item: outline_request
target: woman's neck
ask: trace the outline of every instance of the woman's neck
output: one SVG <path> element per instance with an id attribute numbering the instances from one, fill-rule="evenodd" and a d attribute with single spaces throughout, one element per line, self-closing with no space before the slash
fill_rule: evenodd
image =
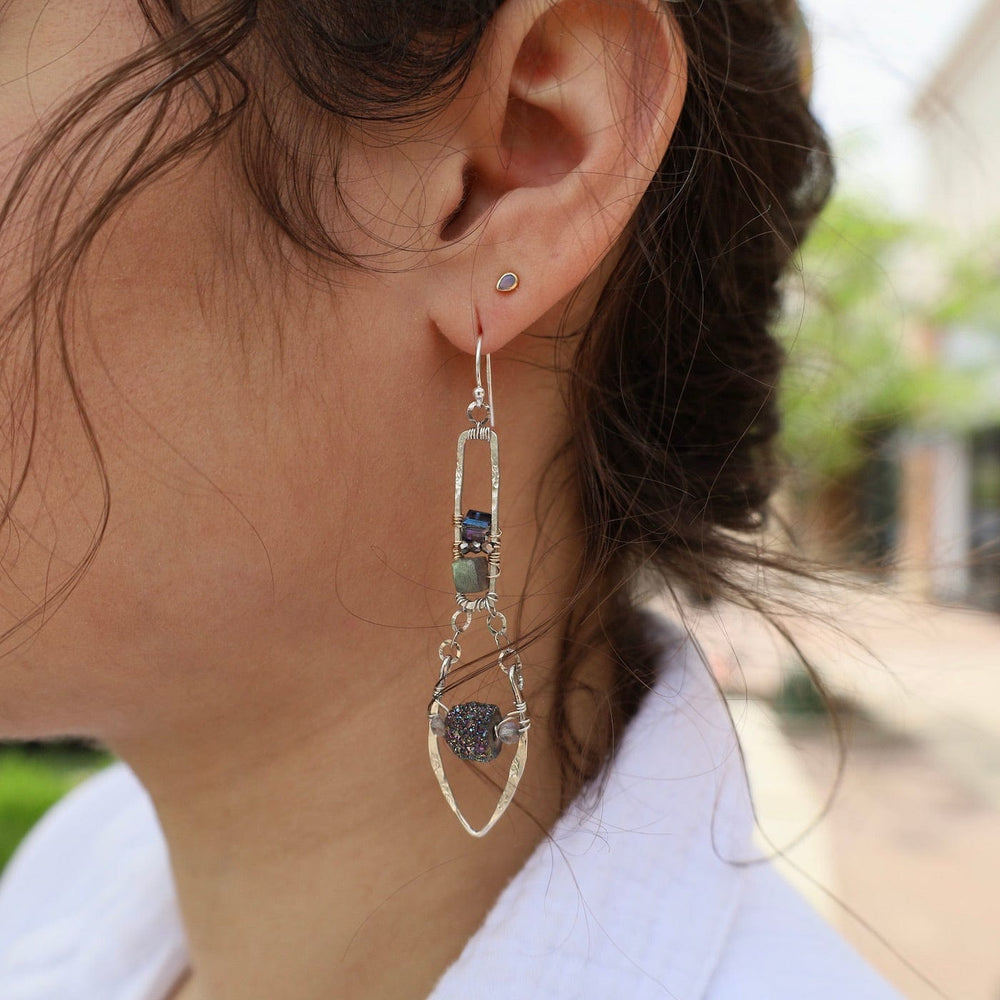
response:
<path id="1" fill-rule="evenodd" d="M 524 779 L 510 812 L 482 841 L 469 838 L 449 812 L 427 762 L 423 709 L 427 677 L 418 678 L 401 636 L 395 655 L 384 649 L 382 663 L 400 663 L 401 669 L 370 671 L 367 688 L 322 712 L 313 709 L 321 691 L 305 697 L 300 707 L 313 721 L 307 729 L 295 723 L 300 714 L 291 700 L 254 720 L 193 720 L 187 732 L 164 734 L 168 741 L 122 749 L 151 793 L 168 842 L 195 974 L 182 995 L 204 1000 L 297 1000 L 348 995 L 354 1000 L 425 997 L 477 928 L 506 882 L 519 870 L 559 813 L 558 769 L 542 720 L 536 717 Z M 462 781 L 460 761 L 446 760 L 465 802 L 479 790 L 483 793 L 470 812 L 487 814 L 497 791 L 478 781 Z M 280 669 L 294 674 L 295 666 L 285 662 Z"/>
<path id="2" fill-rule="evenodd" d="M 505 884 L 516 874 L 559 816 L 562 789 L 558 757 L 549 737 L 550 678 L 561 653 L 558 628 L 521 650 L 531 722 L 527 765 L 512 806 L 485 839 L 470 839 L 448 809 L 428 762 L 426 708 L 437 672 L 441 629 L 392 628 L 346 616 L 338 641 L 318 643 L 316 637 L 336 630 L 302 629 L 309 642 L 288 635 L 244 670 L 245 683 L 234 690 L 229 666 L 215 689 L 212 668 L 178 670 L 192 685 L 188 702 L 109 741 L 134 770 L 151 794 L 167 839 L 194 971 L 181 996 L 186 1000 L 306 1000 L 348 995 L 353 1000 L 410 1000 L 427 995 L 482 922 Z M 474 823 L 489 817 L 506 773 L 509 747 L 494 765 L 467 764 L 445 752 L 444 761 L 459 801 Z M 566 544 L 549 546 L 535 568 L 521 620 L 536 623 L 554 611 L 572 584 L 575 553 Z M 524 544 L 507 546 L 504 580 L 518 593 L 526 578 L 532 539 L 526 521 L 511 517 L 509 535 Z M 511 692 L 496 667 L 455 693 L 460 700 L 507 702 Z M 496 651 L 480 616 L 463 639 L 463 663 Z M 595 655 L 578 676 L 596 690 L 607 689 L 607 663 Z M 515 469 L 519 445 L 511 439 L 507 451 Z M 590 719 L 573 718 L 574 726 L 586 727 Z"/>

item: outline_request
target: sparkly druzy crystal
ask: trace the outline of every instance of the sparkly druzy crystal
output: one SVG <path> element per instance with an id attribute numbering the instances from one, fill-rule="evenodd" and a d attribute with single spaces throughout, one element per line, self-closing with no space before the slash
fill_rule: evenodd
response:
<path id="1" fill-rule="evenodd" d="M 448 711 L 445 722 L 445 742 L 458 758 L 482 762 L 490 762 L 499 756 L 501 745 L 496 733 L 496 727 L 502 721 L 498 705 L 473 702 L 458 704 Z"/>
<path id="2" fill-rule="evenodd" d="M 461 538 L 468 543 L 482 543 L 486 541 L 491 529 L 492 521 L 491 514 L 475 510 L 468 510 L 461 524 Z"/>

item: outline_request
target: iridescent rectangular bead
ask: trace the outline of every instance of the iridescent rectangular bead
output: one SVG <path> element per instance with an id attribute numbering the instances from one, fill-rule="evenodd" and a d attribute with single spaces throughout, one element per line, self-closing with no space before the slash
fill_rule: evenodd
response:
<path id="1" fill-rule="evenodd" d="M 489 580 L 488 559 L 484 556 L 469 557 L 459 558 L 453 562 L 453 577 L 456 591 L 464 595 L 484 593 L 488 590 Z"/>

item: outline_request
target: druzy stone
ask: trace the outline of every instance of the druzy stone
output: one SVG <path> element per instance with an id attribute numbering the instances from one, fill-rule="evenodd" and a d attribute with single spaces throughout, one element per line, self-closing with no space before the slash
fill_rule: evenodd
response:
<path id="1" fill-rule="evenodd" d="M 484 556 L 462 557 L 453 562 L 453 576 L 456 592 L 465 595 L 483 593 L 487 591 L 489 583 L 488 557 Z"/>
<path id="2" fill-rule="evenodd" d="M 500 754 L 501 744 L 496 734 L 496 728 L 502 719 L 498 705 L 474 702 L 458 704 L 448 711 L 445 722 L 445 742 L 458 758 L 480 762 L 490 762 Z"/>
<path id="3" fill-rule="evenodd" d="M 487 540 L 492 524 L 492 514 L 474 510 L 468 510 L 461 524 L 460 535 L 463 540 L 469 543 L 482 543 Z"/>

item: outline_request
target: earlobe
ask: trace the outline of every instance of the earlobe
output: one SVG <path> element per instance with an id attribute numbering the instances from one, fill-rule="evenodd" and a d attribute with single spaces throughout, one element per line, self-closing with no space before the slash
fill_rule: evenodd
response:
<path id="1" fill-rule="evenodd" d="M 486 351 L 496 351 L 567 298 L 597 269 L 623 232 L 665 154 L 683 104 L 686 85 L 686 63 L 680 32 L 671 15 L 645 0 L 556 0 L 509 0 L 501 8 L 479 54 L 475 82 L 481 88 L 454 136 L 466 153 L 464 202 L 440 233 L 448 252 L 438 275 L 452 291 L 436 300 L 432 317 L 438 329 L 463 350 L 474 349 L 474 332 L 468 328 L 469 304 L 454 302 L 454 288 L 470 288 Z M 515 294 L 504 294 L 497 281 L 508 270 L 521 276 Z"/>

